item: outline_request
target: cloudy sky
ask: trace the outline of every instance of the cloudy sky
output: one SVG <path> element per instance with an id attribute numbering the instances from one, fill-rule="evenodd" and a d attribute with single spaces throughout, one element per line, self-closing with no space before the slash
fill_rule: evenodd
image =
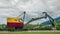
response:
<path id="1" fill-rule="evenodd" d="M 26 11 L 26 18 L 25 16 L 26 20 L 25 18 L 25 24 L 27 22 L 32 18 L 40 17 L 43 16 L 42 12 L 47 12 L 51 17 L 55 18 L 60 17 L 60 0 L 0 0 L 0 24 L 6 24 L 7 20 L 6 21 L 7 17 L 16 17 L 25 11 Z M 31 22 L 32 24 L 41 23 L 49 19 L 41 19 L 33 22 Z M 37 23 L 34 23 L 35 22 Z"/>

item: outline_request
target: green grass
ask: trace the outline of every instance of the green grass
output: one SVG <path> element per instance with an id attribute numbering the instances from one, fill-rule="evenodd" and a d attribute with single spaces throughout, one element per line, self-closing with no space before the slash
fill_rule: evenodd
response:
<path id="1" fill-rule="evenodd" d="M 60 34 L 60 32 L 0 32 L 0 34 Z"/>

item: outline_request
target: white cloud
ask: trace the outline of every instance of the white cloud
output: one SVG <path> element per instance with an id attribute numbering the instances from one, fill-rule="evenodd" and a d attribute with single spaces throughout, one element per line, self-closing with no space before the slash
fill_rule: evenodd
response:
<path id="1" fill-rule="evenodd" d="M 26 21 L 25 19 L 26 22 L 32 18 L 32 17 L 37 18 L 35 17 L 40 17 L 44 14 L 41 13 L 44 12 L 44 11 L 48 13 L 48 14 L 54 18 L 59 17 L 60 15 L 60 0 L 0 0 L 0 18 L 5 20 L 0 21 L 2 22 L 6 20 L 3 18 L 10 17 L 16 17 L 24 11 L 26 11 L 27 15 L 26 13 Z M 45 21 L 45 19 L 44 19 L 35 21 L 36 22 L 41 22 Z M 46 21 L 47 20 L 49 19 L 46 19 Z"/>

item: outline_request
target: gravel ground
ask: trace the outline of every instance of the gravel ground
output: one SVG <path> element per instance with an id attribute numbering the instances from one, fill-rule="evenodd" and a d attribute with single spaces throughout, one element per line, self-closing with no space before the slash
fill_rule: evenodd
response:
<path id="1" fill-rule="evenodd" d="M 33 30 L 35 31 L 24 31 L 27 32 L 60 32 L 60 30 L 39 30 L 41 31 L 37 30 Z"/>
<path id="2" fill-rule="evenodd" d="M 60 30 L 30 30 L 26 31 L 0 31 L 0 33 L 4 32 L 2 33 L 11 32 L 60 32 Z"/>

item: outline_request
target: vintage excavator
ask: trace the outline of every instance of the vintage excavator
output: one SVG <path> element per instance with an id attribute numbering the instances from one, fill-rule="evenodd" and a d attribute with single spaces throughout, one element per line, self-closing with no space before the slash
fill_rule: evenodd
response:
<path id="1" fill-rule="evenodd" d="M 33 18 L 30 20 L 25 24 L 24 23 L 25 16 L 26 12 L 23 12 L 24 15 L 23 18 L 18 18 L 22 15 L 20 15 L 16 18 L 7 18 L 7 26 L 10 27 L 14 27 L 15 29 L 19 29 L 17 28 L 21 29 L 19 28 L 23 29 L 27 27 L 25 26 L 31 22 L 41 19 L 44 19 L 49 18 L 49 19 L 51 23 L 52 29 L 55 30 L 56 30 L 56 25 L 55 21 L 51 16 L 46 13 L 48 12 L 43 12 L 44 16 L 36 18 Z"/>

